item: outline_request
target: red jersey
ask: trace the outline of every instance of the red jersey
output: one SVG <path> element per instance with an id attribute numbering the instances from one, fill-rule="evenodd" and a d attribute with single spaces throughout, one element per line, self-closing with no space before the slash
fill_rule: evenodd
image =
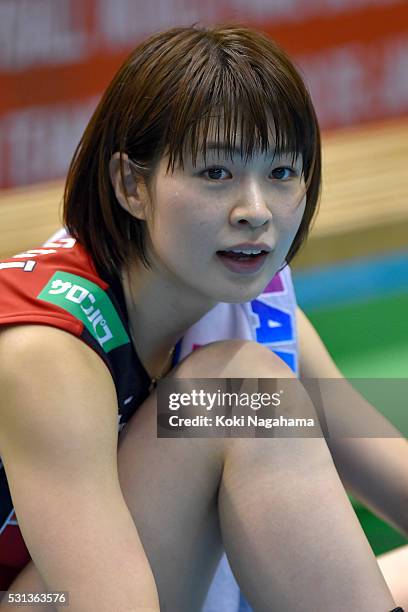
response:
<path id="1" fill-rule="evenodd" d="M 121 430 L 147 396 L 150 380 L 131 343 L 125 300 L 120 280 L 98 272 L 92 259 L 85 249 L 71 237 L 67 237 L 48 243 L 40 248 L 21 253 L 0 263 L 0 326 L 23 324 L 35 324 L 50 325 L 72 333 L 91 347 L 106 363 L 112 375 L 117 394 L 118 408 L 118 429 Z M 6 590 L 13 579 L 30 559 L 17 522 L 4 468 L 0 457 L 0 590 Z"/>

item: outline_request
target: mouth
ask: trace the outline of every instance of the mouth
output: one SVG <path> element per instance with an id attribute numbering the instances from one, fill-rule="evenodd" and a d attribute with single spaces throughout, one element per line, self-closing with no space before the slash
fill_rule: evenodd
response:
<path id="1" fill-rule="evenodd" d="M 228 251 L 217 251 L 216 254 L 218 258 L 226 268 L 234 272 L 241 273 L 251 273 L 259 271 L 263 266 L 270 252 L 262 250 L 258 253 L 243 253 Z"/>

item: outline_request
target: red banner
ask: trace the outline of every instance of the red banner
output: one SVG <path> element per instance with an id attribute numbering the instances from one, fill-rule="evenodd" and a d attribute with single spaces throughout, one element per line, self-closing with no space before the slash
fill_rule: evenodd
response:
<path id="1" fill-rule="evenodd" d="M 149 2 L 134 0 L 0 0 L 0 188 L 62 177 L 81 133 L 100 95 L 130 50 L 151 32 L 182 24 L 209 24 L 224 21 L 238 21 L 266 31 L 289 52 L 301 70 L 310 88 L 322 127 L 331 128 L 406 114 L 408 109 L 408 3 L 394 0 L 208 0 L 153 0 Z"/>

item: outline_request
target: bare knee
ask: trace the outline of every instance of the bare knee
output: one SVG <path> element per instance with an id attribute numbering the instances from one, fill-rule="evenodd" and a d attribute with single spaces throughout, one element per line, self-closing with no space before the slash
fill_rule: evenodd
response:
<path id="1" fill-rule="evenodd" d="M 230 339 L 210 343 L 201 347 L 183 359 L 174 371 L 174 375 L 181 378 L 225 378 L 229 377 L 268 378 L 280 377 L 285 378 L 295 378 L 293 371 L 272 351 L 255 341 L 236 339 Z"/>
<path id="2" fill-rule="evenodd" d="M 183 406 L 172 407 L 185 424 L 189 417 L 203 414 L 208 418 L 202 428 L 191 425 L 191 435 L 213 436 L 219 440 L 224 463 L 228 450 L 232 447 L 237 446 L 250 449 L 262 458 L 264 441 L 256 444 L 256 449 L 251 444 L 254 440 L 249 438 L 275 437 L 276 431 L 271 429 L 270 422 L 274 416 L 307 420 L 308 425 L 313 424 L 308 432 L 311 437 L 320 437 L 321 433 L 318 419 L 312 404 L 300 382 L 290 368 L 274 353 L 265 347 L 255 342 L 242 340 L 227 340 L 209 344 L 195 351 L 187 357 L 173 370 L 171 377 L 178 379 L 188 379 L 183 386 L 177 385 L 177 393 L 190 393 L 190 383 L 194 392 L 204 392 L 205 397 L 211 396 L 217 403 L 207 409 L 204 413 L 198 409 L 194 413 L 190 406 L 183 411 Z M 295 431 L 277 433 L 283 437 L 290 435 L 303 437 L 304 432 L 300 424 Z M 196 385 L 195 379 L 216 379 L 201 387 Z M 248 417 L 256 414 L 259 419 L 259 428 Z M 250 405 L 240 403 L 243 395 L 250 398 Z M 228 385 L 228 379 L 240 379 L 236 384 Z M 259 404 L 261 395 L 265 403 Z M 230 396 L 232 404 L 226 398 Z M 280 399 L 277 405 L 278 394 Z M 271 403 L 267 404 L 268 397 Z"/>

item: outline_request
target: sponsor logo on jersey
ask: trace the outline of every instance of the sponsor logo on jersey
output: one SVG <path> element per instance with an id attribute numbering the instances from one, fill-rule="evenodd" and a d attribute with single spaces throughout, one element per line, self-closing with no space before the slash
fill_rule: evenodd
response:
<path id="1" fill-rule="evenodd" d="M 91 334 L 95 338 L 106 353 L 130 341 L 129 337 L 114 306 L 105 291 L 99 286 L 85 278 L 66 272 L 57 270 L 36 298 L 55 304 L 64 309 L 78 319 L 81 320 Z"/>

